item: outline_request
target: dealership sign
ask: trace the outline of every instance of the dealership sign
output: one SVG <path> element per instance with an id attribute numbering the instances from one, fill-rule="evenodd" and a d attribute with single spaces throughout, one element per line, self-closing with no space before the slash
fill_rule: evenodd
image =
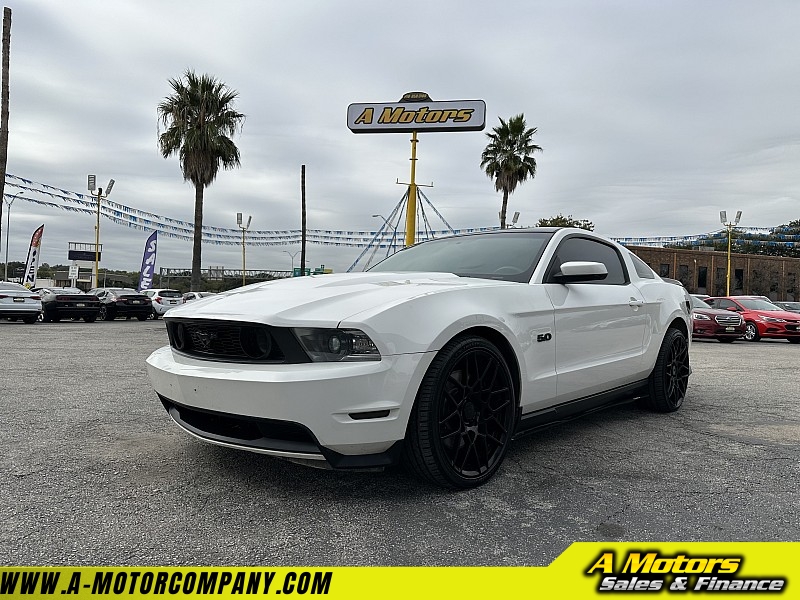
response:
<path id="1" fill-rule="evenodd" d="M 349 105 L 347 117 L 349 129 L 355 133 L 374 133 L 442 131 L 479 131 L 484 129 L 486 108 L 483 100 L 432 101 L 425 93 L 411 93 L 405 95 L 401 101 L 396 103 L 357 103 Z"/>

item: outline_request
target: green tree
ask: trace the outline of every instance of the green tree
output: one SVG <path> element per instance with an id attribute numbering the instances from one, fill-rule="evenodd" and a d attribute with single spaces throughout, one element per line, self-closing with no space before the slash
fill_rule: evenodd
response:
<path id="1" fill-rule="evenodd" d="M 198 290 L 200 285 L 203 206 L 204 189 L 214 181 L 221 165 L 225 170 L 240 166 L 240 152 L 231 139 L 242 126 L 245 116 L 232 107 L 239 94 L 209 75 L 197 75 L 188 69 L 182 79 L 169 79 L 173 94 L 165 98 L 158 106 L 159 123 L 164 126 L 164 131 L 159 130 L 158 144 L 164 159 L 177 153 L 185 182 L 189 181 L 195 186 L 195 202 L 191 289 Z"/>
<path id="2" fill-rule="evenodd" d="M 500 126 L 493 128 L 493 132 L 486 134 L 490 141 L 481 154 L 481 167 L 489 178 L 494 180 L 496 191 L 503 191 L 503 197 L 500 215 L 500 228 L 505 229 L 508 198 L 520 184 L 535 177 L 537 165 L 533 153 L 542 151 L 541 147 L 533 143 L 532 139 L 537 130 L 536 128 L 528 129 L 523 113 L 510 118 L 507 122 L 500 118 Z"/>
<path id="3" fill-rule="evenodd" d="M 580 220 L 574 219 L 572 215 L 565 216 L 560 213 L 553 217 L 540 219 L 536 224 L 536 227 L 575 227 L 584 229 L 590 231 L 594 231 L 594 224 L 590 221 L 584 219 Z"/>

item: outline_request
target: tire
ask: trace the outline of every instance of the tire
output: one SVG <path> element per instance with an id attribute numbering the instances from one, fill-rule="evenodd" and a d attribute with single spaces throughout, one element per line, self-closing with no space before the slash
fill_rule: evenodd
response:
<path id="1" fill-rule="evenodd" d="M 42 322 L 47 322 L 49 321 L 43 309 L 43 311 L 38 314 L 37 317 L 37 321 Z"/>
<path id="2" fill-rule="evenodd" d="M 137 318 L 140 321 L 144 321 L 150 318 L 150 315 L 137 315 L 136 319 Z"/>
<path id="3" fill-rule="evenodd" d="M 105 321 L 109 321 L 113 320 L 113 316 L 110 311 L 105 305 L 101 305 L 98 315 L 98 319 Z"/>
<path id="4" fill-rule="evenodd" d="M 38 319 L 38 313 L 37 315 L 31 316 L 26 316 L 22 318 L 22 321 L 26 324 L 33 324 L 37 323 Z"/>
<path id="5" fill-rule="evenodd" d="M 93 323 L 96 321 L 97 317 L 96 315 L 91 315 L 93 316 L 84 316 L 83 319 L 86 323 Z"/>
<path id="6" fill-rule="evenodd" d="M 800 343 L 800 338 L 796 337 L 791 337 L 793 338 L 785 338 L 791 343 L 796 344 Z"/>
<path id="7" fill-rule="evenodd" d="M 680 408 L 685 398 L 690 370 L 687 338 L 683 332 L 671 327 L 667 332 L 660 348 L 654 368 L 648 380 L 649 395 L 644 402 L 645 406 L 652 411 L 664 413 L 673 412 Z"/>
<path id="8" fill-rule="evenodd" d="M 158 320 L 159 316 L 157 312 L 153 309 L 148 317 L 153 320 Z"/>
<path id="9" fill-rule="evenodd" d="M 719 342 L 726 343 L 730 343 L 734 342 L 736 338 L 730 337 L 721 337 L 717 338 Z"/>
<path id="10" fill-rule="evenodd" d="M 404 448 L 404 463 L 416 474 L 440 486 L 461 489 L 474 488 L 487 482 L 499 468 L 505 457 L 516 425 L 517 401 L 511 373 L 502 355 L 496 347 L 485 339 L 475 336 L 466 336 L 452 340 L 437 354 L 422 381 L 410 418 Z"/>
<path id="11" fill-rule="evenodd" d="M 759 341 L 761 336 L 759 334 L 757 326 L 752 322 L 747 322 L 746 325 L 745 333 L 743 337 L 746 341 L 755 342 Z"/>

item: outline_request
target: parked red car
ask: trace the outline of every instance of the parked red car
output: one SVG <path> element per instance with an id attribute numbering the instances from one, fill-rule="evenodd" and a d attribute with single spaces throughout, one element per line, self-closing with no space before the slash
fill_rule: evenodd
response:
<path id="1" fill-rule="evenodd" d="M 692 321 L 692 338 L 714 338 L 721 342 L 729 343 L 744 336 L 746 332 L 745 322 L 740 314 L 731 311 L 712 308 L 702 300 L 692 295 L 691 299 Z"/>
<path id="2" fill-rule="evenodd" d="M 740 314 L 745 321 L 746 328 L 744 338 L 749 341 L 757 341 L 762 338 L 771 338 L 786 339 L 792 343 L 800 343 L 800 314 L 786 311 L 760 296 L 731 296 L 727 297 L 713 297 L 703 300 L 711 307 L 724 310 L 734 311 Z"/>

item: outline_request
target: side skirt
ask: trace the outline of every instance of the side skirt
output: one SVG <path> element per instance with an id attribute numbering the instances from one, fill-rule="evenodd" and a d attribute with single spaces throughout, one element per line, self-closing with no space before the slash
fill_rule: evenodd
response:
<path id="1" fill-rule="evenodd" d="M 648 380 L 637 382 L 597 394 L 574 400 L 523 415 L 519 419 L 514 438 L 515 439 L 539 429 L 574 419 L 586 414 L 598 411 L 616 405 L 627 403 L 647 394 Z"/>

